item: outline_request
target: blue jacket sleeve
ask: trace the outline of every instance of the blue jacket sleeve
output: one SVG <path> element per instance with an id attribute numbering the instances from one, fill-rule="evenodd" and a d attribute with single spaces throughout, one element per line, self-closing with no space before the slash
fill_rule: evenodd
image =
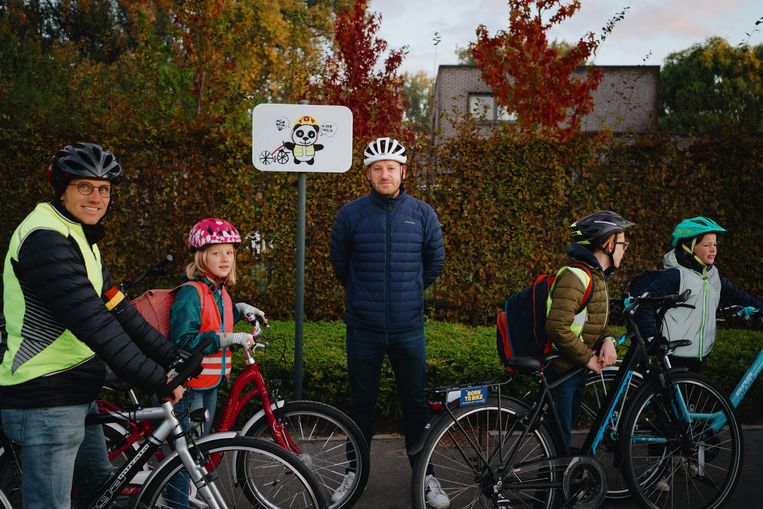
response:
<path id="1" fill-rule="evenodd" d="M 680 272 L 676 269 L 668 269 L 663 271 L 656 279 L 649 284 L 645 291 L 649 293 L 652 297 L 660 297 L 677 293 L 680 289 Z M 640 305 L 635 314 L 634 319 L 641 335 L 645 340 L 660 334 L 657 322 L 656 310 L 653 305 L 644 303 Z"/>
<path id="2" fill-rule="evenodd" d="M 330 243 L 330 259 L 336 278 L 345 286 L 347 281 L 348 273 L 348 266 L 350 254 L 350 245 L 349 224 L 344 209 L 340 209 L 333 226 Z"/>
<path id="3" fill-rule="evenodd" d="M 423 263 L 424 267 L 423 282 L 425 288 L 429 287 L 443 271 L 444 267 L 444 246 L 442 230 L 437 216 L 433 209 L 428 208 L 429 214 L 427 221 L 425 241 L 423 251 Z"/>
<path id="4" fill-rule="evenodd" d="M 720 302 L 721 306 L 735 305 L 746 306 L 751 306 L 759 309 L 763 308 L 763 303 L 743 291 L 734 285 L 731 281 L 726 278 L 721 276 L 721 289 Z"/>
<path id="5" fill-rule="evenodd" d="M 190 285 L 184 285 L 177 290 L 175 300 L 172 305 L 170 317 L 170 339 L 181 349 L 189 351 L 196 347 L 204 338 L 209 337 L 212 342 L 203 350 L 203 354 L 211 354 L 220 350 L 220 344 L 218 335 L 215 331 L 200 332 L 201 326 L 201 303 L 197 289 Z"/>

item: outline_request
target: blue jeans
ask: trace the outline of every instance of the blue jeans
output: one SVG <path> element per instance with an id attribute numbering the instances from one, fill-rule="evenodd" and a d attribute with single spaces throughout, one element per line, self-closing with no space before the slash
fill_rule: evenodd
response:
<path id="1" fill-rule="evenodd" d="M 552 390 L 552 396 L 563 432 L 563 437 L 568 448 L 571 446 L 571 433 L 574 420 L 582 404 L 583 397 L 585 392 L 586 376 L 585 370 L 582 370 Z M 554 370 L 548 369 L 548 376 L 549 383 L 564 376 L 557 373 Z"/>
<path id="2" fill-rule="evenodd" d="M 205 390 L 187 389 L 184 396 L 174 407 L 175 413 L 180 420 L 182 429 L 187 433 L 191 430 L 190 412 L 205 407 L 210 415 L 204 424 L 200 434 L 195 435 L 197 438 L 209 434 L 215 413 L 217 396 L 217 388 Z M 190 476 L 185 469 L 181 469 L 169 482 L 165 496 L 169 507 L 176 509 L 185 509 L 189 507 Z"/>
<path id="3" fill-rule="evenodd" d="M 401 333 L 388 333 L 359 329 L 347 326 L 346 344 L 349 380 L 351 395 L 349 406 L 349 414 L 360 428 L 367 442 L 370 446 L 374 428 L 376 404 L 380 384 L 381 370 L 385 355 L 389 356 L 390 363 L 394 373 L 404 418 L 405 446 L 408 451 L 417 443 L 428 421 L 428 405 L 424 392 L 426 384 L 426 343 L 423 330 L 417 330 Z M 409 461 L 413 464 L 413 458 L 409 456 Z"/>
<path id="4" fill-rule="evenodd" d="M 71 509 L 72 478 L 76 468 L 77 504 L 85 507 L 102 483 L 112 474 L 101 425 L 85 426 L 85 418 L 88 413 L 98 411 L 93 402 L 79 405 L 24 409 L 2 409 L 0 413 L 5 434 L 21 447 L 22 477 L 22 495 L 25 508 L 52 508 Z"/>

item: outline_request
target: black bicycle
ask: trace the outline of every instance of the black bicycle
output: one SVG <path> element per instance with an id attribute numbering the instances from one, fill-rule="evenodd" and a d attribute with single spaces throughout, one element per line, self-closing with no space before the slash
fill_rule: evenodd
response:
<path id="1" fill-rule="evenodd" d="M 580 450 L 574 453 L 565 445 L 550 391 L 575 373 L 569 373 L 549 385 L 542 370 L 556 355 L 545 357 L 516 357 L 509 364 L 518 374 L 535 376 L 540 390 L 534 399 L 527 401 L 506 395 L 506 389 L 512 378 L 508 375 L 491 382 L 432 389 L 431 393 L 440 395 L 442 410 L 430 424 L 428 434 L 413 452 L 417 453 L 412 482 L 413 508 L 422 509 L 426 506 L 426 477 L 433 473 L 451 500 L 450 507 L 533 508 L 572 507 L 588 509 L 600 506 L 607 493 L 607 472 L 595 456 L 605 444 L 612 448 L 614 467 L 623 470 L 629 488 L 645 507 L 716 508 L 726 501 L 738 479 L 742 448 L 739 427 L 726 397 L 713 385 L 698 375 L 671 369 L 666 355 L 686 341 L 644 343 L 632 319 L 639 303 L 647 302 L 660 306 L 676 305 L 688 297 L 675 295 L 658 299 L 645 296 L 630 300 L 624 311 L 630 345 L 615 378 L 613 386 L 596 415 Z M 645 375 L 643 382 L 622 408 L 623 397 L 636 371 Z M 654 497 L 652 493 L 667 486 L 668 497 Z M 612 418 L 618 410 L 625 413 L 616 422 Z M 447 403 L 449 393 L 458 395 L 457 400 Z"/>

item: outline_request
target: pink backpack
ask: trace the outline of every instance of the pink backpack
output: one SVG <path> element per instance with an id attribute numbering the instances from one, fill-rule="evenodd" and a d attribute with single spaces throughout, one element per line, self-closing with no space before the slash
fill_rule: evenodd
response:
<path id="1" fill-rule="evenodd" d="M 171 289 L 152 289 L 147 291 L 132 301 L 132 303 L 137 309 L 144 319 L 168 339 L 170 334 L 170 318 L 171 308 L 175 298 L 175 292 L 181 287 L 185 285 L 191 285 L 195 287 L 199 295 L 200 301 L 203 306 L 203 300 L 202 291 L 199 283 L 192 282 L 188 282 Z"/>

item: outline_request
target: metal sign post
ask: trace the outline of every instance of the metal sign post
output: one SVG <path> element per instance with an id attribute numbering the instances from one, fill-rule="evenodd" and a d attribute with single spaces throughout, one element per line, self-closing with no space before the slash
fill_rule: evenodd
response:
<path id="1" fill-rule="evenodd" d="M 285 171 L 298 172 L 297 228 L 296 233 L 297 255 L 296 264 L 295 329 L 295 398 L 301 400 L 303 385 L 304 280 L 305 254 L 306 173 L 315 172 L 343 173 L 352 166 L 352 112 L 343 106 L 276 104 L 260 104 L 252 111 L 252 158 L 255 168 L 261 171 Z"/>

